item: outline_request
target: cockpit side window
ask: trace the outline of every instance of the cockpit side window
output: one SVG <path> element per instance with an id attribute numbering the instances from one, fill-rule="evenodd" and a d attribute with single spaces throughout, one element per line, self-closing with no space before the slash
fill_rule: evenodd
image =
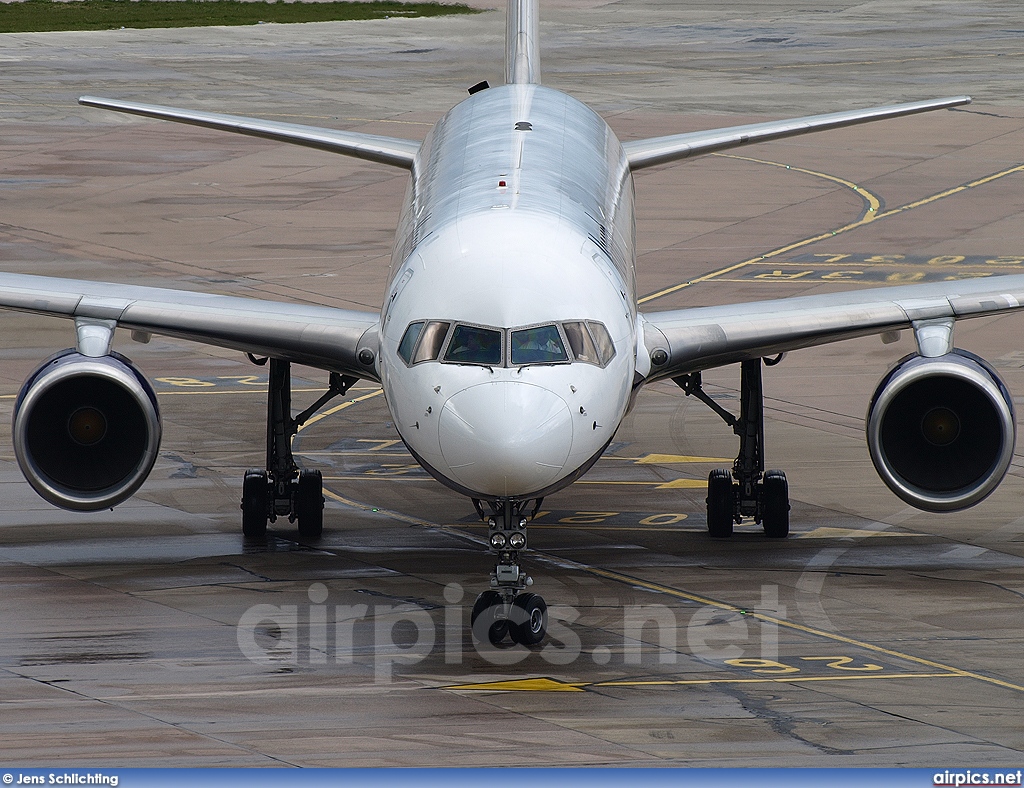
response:
<path id="1" fill-rule="evenodd" d="M 412 365 L 425 361 L 437 360 L 450 327 L 450 322 L 433 321 L 426 324 L 422 331 L 422 336 L 412 359 Z"/>
<path id="2" fill-rule="evenodd" d="M 555 325 L 547 325 L 511 331 L 510 337 L 510 349 L 511 361 L 512 365 L 537 364 L 549 364 L 569 361 L 559 331 Z"/>
<path id="3" fill-rule="evenodd" d="M 589 331 L 582 321 L 568 322 L 562 324 L 572 352 L 574 359 L 582 362 L 600 365 L 601 361 Z"/>
<path id="4" fill-rule="evenodd" d="M 600 356 L 602 365 L 606 365 L 615 356 L 615 348 L 610 335 L 607 329 L 602 323 L 594 321 L 586 321 L 594 340 Z"/>
<path id="5" fill-rule="evenodd" d="M 413 350 L 424 325 L 424 322 L 414 322 L 408 326 L 402 338 L 398 348 L 398 354 L 407 364 L 411 363 Z"/>
<path id="6" fill-rule="evenodd" d="M 498 330 L 481 328 L 481 327 L 460 324 L 456 326 L 444 357 L 444 361 L 453 363 L 498 366 L 502 365 L 502 332 Z"/>

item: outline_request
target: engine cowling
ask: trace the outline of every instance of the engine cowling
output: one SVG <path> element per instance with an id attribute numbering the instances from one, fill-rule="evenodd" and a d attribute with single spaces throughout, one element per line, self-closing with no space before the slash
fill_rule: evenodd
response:
<path id="1" fill-rule="evenodd" d="M 13 415 L 13 439 L 16 458 L 27 480 L 43 498 L 60 507 L 80 511 L 94 511 L 115 506 L 131 496 L 143 483 L 156 461 L 161 437 L 161 423 L 156 397 L 149 383 L 127 358 L 117 353 L 97 358 L 87 357 L 69 349 L 50 357 L 31 374 L 20 391 Z"/>
<path id="2" fill-rule="evenodd" d="M 1013 456 L 1016 426 L 1012 397 L 994 370 L 980 358 L 960 349 L 939 357 L 927 358 L 915 354 L 905 357 L 882 379 L 872 398 L 867 417 L 867 440 L 872 460 L 882 480 L 896 495 L 917 508 L 937 512 L 962 510 L 981 501 L 996 488 L 1006 473 Z"/>

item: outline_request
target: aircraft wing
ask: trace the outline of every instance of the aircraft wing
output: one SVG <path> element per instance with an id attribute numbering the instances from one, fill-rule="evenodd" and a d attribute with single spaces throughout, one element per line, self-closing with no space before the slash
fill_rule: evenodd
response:
<path id="1" fill-rule="evenodd" d="M 375 363 L 363 364 L 357 359 L 360 349 L 369 348 L 376 359 L 379 317 L 376 313 L 169 289 L 27 275 L 0 274 L 0 308 L 87 321 L 113 321 L 122 329 L 179 338 L 303 364 L 376 381 Z"/>
<path id="2" fill-rule="evenodd" d="M 814 132 L 968 104 L 972 101 L 967 95 L 865 109 L 848 111 L 754 124 L 678 134 L 648 139 L 624 142 L 623 146 L 631 171 L 690 157 L 733 148 L 752 143 L 779 139 Z"/>
<path id="3" fill-rule="evenodd" d="M 420 143 L 410 140 L 243 117 L 87 96 L 81 96 L 78 104 L 94 107 L 236 133 L 299 145 L 408 169 L 412 169 Z"/>
<path id="4" fill-rule="evenodd" d="M 644 313 L 644 343 L 651 354 L 664 349 L 668 357 L 662 364 L 653 366 L 647 382 L 747 360 L 851 338 L 880 334 L 910 328 L 919 321 L 936 321 L 992 315 L 1020 309 L 1024 303 L 1024 274 L 946 282 L 870 289 L 717 306 Z"/>

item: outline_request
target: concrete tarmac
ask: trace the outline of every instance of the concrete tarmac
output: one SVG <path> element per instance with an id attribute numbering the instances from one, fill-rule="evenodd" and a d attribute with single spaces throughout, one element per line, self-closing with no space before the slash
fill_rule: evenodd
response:
<path id="1" fill-rule="evenodd" d="M 907 507 L 876 478 L 865 445 L 862 420 L 874 387 L 890 365 L 914 349 L 912 336 L 885 346 L 876 337 L 795 353 L 765 372 L 768 464 L 790 476 L 793 536 L 780 543 L 747 526 L 726 542 L 706 537 L 704 479 L 736 454 L 736 437 L 710 410 L 667 382 L 645 389 L 603 460 L 580 482 L 548 499 L 532 527 L 529 570 L 553 612 L 549 643 L 537 650 L 483 648 L 465 628 L 491 566 L 471 504 L 428 478 L 399 443 L 378 388 L 362 383 L 295 439 L 302 464 L 323 469 L 328 496 L 324 539 L 307 545 L 279 521 L 265 547 L 242 543 L 238 507 L 243 471 L 263 461 L 266 371 L 237 354 L 157 337 L 146 346 L 119 335 L 115 344 L 155 382 L 166 428 L 155 472 L 134 498 L 113 511 L 79 516 L 37 499 L 17 469 L 6 425 L 19 387 L 38 362 L 74 341 L 66 321 L 0 313 L 0 763 L 27 765 L 189 766 L 582 765 L 1019 767 L 1023 743 L 1024 462 L 1018 449 L 1006 480 L 990 498 L 966 512 L 934 516 Z M 542 4 L 542 79 L 592 104 L 624 139 L 965 93 L 975 96 L 972 106 L 751 147 L 637 174 L 639 277 L 646 310 L 1019 271 L 1024 265 L 1024 51 L 1017 3 L 688 2 L 570 0 Z M 0 35 L 0 269 L 378 309 L 406 175 L 384 167 L 284 145 L 80 108 L 82 93 L 417 138 L 477 80 L 501 83 L 504 13 L 491 11 L 473 17 L 286 26 Z M 957 344 L 990 360 L 1021 404 L 1024 393 L 1024 315 L 958 323 Z M 737 408 L 738 369 L 706 373 L 707 389 L 723 407 Z M 296 407 L 312 402 L 326 386 L 324 373 L 295 368 Z"/>

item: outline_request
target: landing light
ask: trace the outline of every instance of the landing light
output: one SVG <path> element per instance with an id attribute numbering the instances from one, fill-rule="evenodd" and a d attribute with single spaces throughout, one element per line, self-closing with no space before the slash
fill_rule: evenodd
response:
<path id="1" fill-rule="evenodd" d="M 521 549 L 525 547 L 526 541 L 525 533 L 517 532 L 513 532 L 509 537 L 508 542 L 510 547 L 514 549 Z M 493 543 L 493 536 L 492 541 Z"/>
<path id="2" fill-rule="evenodd" d="M 506 546 L 506 536 L 502 533 L 498 532 L 491 535 L 490 542 L 491 547 L 495 549 L 500 549 Z"/>

